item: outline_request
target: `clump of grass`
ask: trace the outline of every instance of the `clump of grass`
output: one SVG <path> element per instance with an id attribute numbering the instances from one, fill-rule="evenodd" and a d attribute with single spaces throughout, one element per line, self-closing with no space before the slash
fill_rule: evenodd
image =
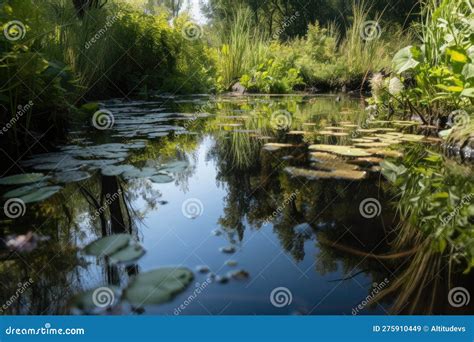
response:
<path id="1" fill-rule="evenodd" d="M 217 61 L 218 77 L 217 81 L 223 90 L 228 90 L 241 76 L 250 71 L 252 67 L 262 63 L 266 58 L 269 48 L 268 41 L 263 33 L 253 26 L 252 13 L 248 8 L 239 7 L 231 12 L 232 19 L 228 30 L 222 30 L 219 39 L 221 44 L 218 53 Z"/>

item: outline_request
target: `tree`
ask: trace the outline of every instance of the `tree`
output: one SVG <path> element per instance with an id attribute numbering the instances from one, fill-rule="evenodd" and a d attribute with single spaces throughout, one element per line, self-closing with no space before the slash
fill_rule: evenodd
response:
<path id="1" fill-rule="evenodd" d="M 79 17 L 82 18 L 87 10 L 93 8 L 102 8 L 106 4 L 108 0 L 72 0 L 74 6 Z"/>

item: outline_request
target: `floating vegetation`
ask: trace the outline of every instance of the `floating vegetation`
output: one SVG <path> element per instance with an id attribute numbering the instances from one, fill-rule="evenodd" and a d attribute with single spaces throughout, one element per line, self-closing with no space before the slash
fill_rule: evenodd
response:
<path id="1" fill-rule="evenodd" d="M 319 144 L 321 145 L 313 145 L 309 146 L 310 151 L 311 150 L 315 150 L 319 151 L 332 153 L 343 156 L 350 157 L 367 157 L 372 155 L 368 152 L 362 149 L 357 148 L 352 146 L 334 145 L 325 145 Z"/>
<path id="2" fill-rule="evenodd" d="M 324 179 L 348 180 L 357 181 L 365 179 L 367 176 L 367 172 L 363 171 L 351 170 L 336 170 L 328 172 L 324 171 L 319 171 L 308 169 L 298 168 L 292 167 L 288 167 L 284 170 L 293 177 L 301 177 L 313 180 Z"/>
<path id="3" fill-rule="evenodd" d="M 169 301 L 177 294 L 185 290 L 194 278 L 194 276 L 192 272 L 186 268 L 163 268 L 140 274 L 133 279 L 128 287 L 124 292 L 124 299 L 136 306 L 141 307 L 144 305 L 153 304 L 161 304 Z"/>
<path id="4" fill-rule="evenodd" d="M 2 178 L 0 178 L 0 185 L 21 185 L 34 183 L 41 182 L 45 181 L 51 178 L 40 173 L 29 173 L 25 174 L 22 174 L 14 175 Z"/>
<path id="5" fill-rule="evenodd" d="M 142 257 L 145 253 L 143 247 L 134 240 L 130 234 L 117 234 L 98 239 L 84 248 L 84 253 L 98 257 L 109 257 L 110 261 L 114 263 L 130 263 L 135 261 Z"/>

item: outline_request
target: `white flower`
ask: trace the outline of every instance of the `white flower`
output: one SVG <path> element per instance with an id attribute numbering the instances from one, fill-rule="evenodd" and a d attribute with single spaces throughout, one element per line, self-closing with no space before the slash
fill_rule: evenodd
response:
<path id="1" fill-rule="evenodd" d="M 388 88 L 389 92 L 392 96 L 396 96 L 400 94 L 403 91 L 404 87 L 404 86 L 400 79 L 396 77 L 394 77 L 390 79 Z"/>

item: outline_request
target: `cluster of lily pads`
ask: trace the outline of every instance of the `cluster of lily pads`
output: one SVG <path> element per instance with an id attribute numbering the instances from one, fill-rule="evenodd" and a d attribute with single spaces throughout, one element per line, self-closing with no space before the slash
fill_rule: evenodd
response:
<path id="1" fill-rule="evenodd" d="M 147 305 L 154 304 L 160 304 L 169 301 L 176 295 L 185 290 L 194 278 L 193 272 L 186 268 L 178 267 L 176 268 L 168 267 L 154 270 L 136 275 L 131 278 L 129 283 L 124 289 L 117 286 L 109 286 L 92 289 L 78 294 L 71 299 L 71 308 L 73 312 L 84 313 L 100 313 L 120 303 L 126 302 L 137 308 Z M 117 265 L 129 265 L 134 263 L 140 259 L 145 253 L 145 249 L 129 234 L 117 234 L 98 239 L 86 246 L 83 250 L 84 254 L 100 258 L 106 258 L 109 263 Z M 100 295 L 107 296 L 106 301 L 101 304 Z"/>
<path id="2" fill-rule="evenodd" d="M 113 132 L 112 137 L 125 138 L 133 138 L 140 137 L 152 139 L 168 136 L 171 131 L 176 135 L 185 134 L 190 134 L 183 126 L 172 125 L 174 121 L 187 121 L 210 116 L 206 113 L 198 113 L 192 114 L 163 112 L 167 109 L 164 106 L 158 107 L 163 102 L 147 102 L 139 101 L 127 102 L 113 101 L 105 104 L 106 109 L 112 113 L 114 119 Z M 201 103 L 203 100 L 190 100 L 194 103 Z"/>
<path id="3" fill-rule="evenodd" d="M 157 184 L 174 182 L 174 174 L 184 172 L 189 166 L 188 162 L 179 160 L 164 164 L 159 164 L 151 160 L 148 166 L 141 168 L 128 164 L 123 164 L 129 155 L 130 150 L 146 148 L 146 141 L 137 140 L 127 144 L 115 143 L 91 146 L 83 146 L 71 145 L 63 147 L 57 152 L 39 154 L 23 162 L 23 166 L 38 171 L 49 172 L 46 174 L 41 172 L 20 174 L 0 178 L 0 185 L 12 187 L 22 185 L 3 194 L 3 198 L 19 198 L 25 203 L 40 202 L 52 196 L 62 189 L 62 185 L 85 180 L 89 178 L 98 171 L 105 176 L 121 176 L 125 179 L 131 179 L 146 178 Z"/>
<path id="4" fill-rule="evenodd" d="M 318 131 L 288 131 L 287 136 L 314 136 L 331 137 L 335 139 L 348 138 L 352 144 L 317 144 L 309 145 L 309 158 L 311 162 L 310 168 L 291 166 L 285 168 L 286 172 L 295 177 L 302 177 L 310 179 L 339 179 L 355 181 L 365 179 L 372 173 L 380 173 L 380 163 L 387 157 L 397 158 L 402 157 L 401 153 L 393 148 L 405 142 L 428 143 L 439 143 L 441 139 L 415 134 L 405 133 L 397 130 L 416 128 L 421 123 L 410 121 L 373 121 L 369 124 L 390 125 L 398 127 L 375 127 L 363 128 L 349 122 L 342 122 L 336 127 L 327 127 Z M 266 143 L 263 148 L 267 151 L 272 152 L 283 150 L 292 150 L 306 146 L 290 143 Z"/>

